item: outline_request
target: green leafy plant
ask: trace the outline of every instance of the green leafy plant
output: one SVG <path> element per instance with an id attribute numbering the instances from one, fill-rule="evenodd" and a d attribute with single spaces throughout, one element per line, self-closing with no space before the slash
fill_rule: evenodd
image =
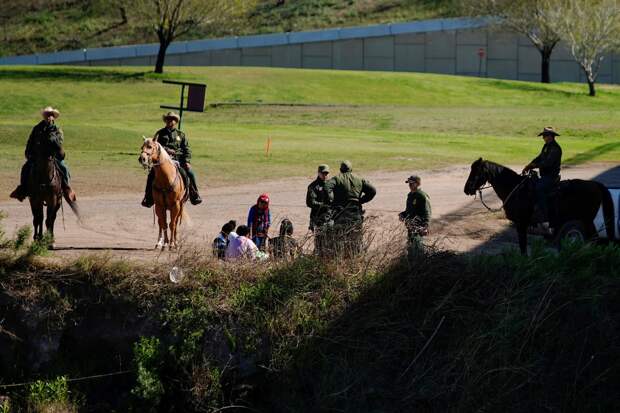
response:
<path id="1" fill-rule="evenodd" d="M 25 246 L 32 233 L 32 230 L 30 226 L 21 226 L 16 233 L 15 238 L 12 243 L 13 250 L 19 250 Z"/>
<path id="2" fill-rule="evenodd" d="M 136 386 L 132 389 L 132 393 L 154 409 L 158 406 L 164 393 L 163 385 L 160 379 L 159 372 L 162 361 L 162 355 L 160 342 L 158 338 L 154 337 L 141 337 L 139 341 L 133 347 L 134 359 L 137 369 L 137 373 Z"/>
<path id="3" fill-rule="evenodd" d="M 38 380 L 29 385 L 27 397 L 28 404 L 30 411 L 39 412 L 72 412 L 76 411 L 74 404 L 71 400 L 66 376 L 60 376 L 48 381 L 42 380 Z"/>

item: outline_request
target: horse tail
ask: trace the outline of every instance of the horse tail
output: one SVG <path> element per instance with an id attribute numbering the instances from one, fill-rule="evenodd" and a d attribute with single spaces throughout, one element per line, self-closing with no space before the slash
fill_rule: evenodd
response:
<path id="1" fill-rule="evenodd" d="M 606 186 L 599 182 L 596 182 L 601 192 L 601 199 L 603 211 L 603 217 L 608 239 L 611 240 L 615 240 L 615 227 L 614 223 L 615 219 L 614 215 L 614 206 L 612 198 L 610 193 Z"/>

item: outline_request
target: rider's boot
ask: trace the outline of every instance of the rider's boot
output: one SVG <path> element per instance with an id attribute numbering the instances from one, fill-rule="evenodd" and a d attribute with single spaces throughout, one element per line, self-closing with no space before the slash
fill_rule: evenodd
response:
<path id="1" fill-rule="evenodd" d="M 197 205 L 203 202 L 199 194 L 197 189 L 190 186 L 190 201 L 192 205 Z"/>
<path id="2" fill-rule="evenodd" d="M 141 203 L 142 207 L 150 208 L 154 205 L 152 183 L 153 185 L 154 174 L 153 176 L 153 171 L 150 171 L 150 172 L 147 178 L 147 184 L 146 184 L 144 197 Z"/>
<path id="3" fill-rule="evenodd" d="M 75 193 L 72 189 L 68 184 L 63 184 L 62 187 L 63 196 L 66 201 L 70 203 L 75 203 L 77 198 Z"/>
<path id="4" fill-rule="evenodd" d="M 17 187 L 10 195 L 10 197 L 16 199 L 21 202 L 27 197 L 27 192 L 25 186 L 20 184 Z"/>
<path id="5" fill-rule="evenodd" d="M 10 195 L 11 198 L 15 198 L 21 202 L 28 196 L 28 187 L 27 183 L 30 170 L 30 162 L 28 161 L 21 167 L 20 178 L 20 183 L 14 191 Z"/>

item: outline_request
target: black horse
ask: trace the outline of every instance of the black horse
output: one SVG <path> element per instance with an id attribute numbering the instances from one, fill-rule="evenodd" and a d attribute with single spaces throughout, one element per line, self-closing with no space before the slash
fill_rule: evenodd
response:
<path id="1" fill-rule="evenodd" d="M 506 217 L 516 225 L 521 253 L 527 255 L 527 230 L 532 221 L 536 201 L 533 188 L 534 180 L 527 176 L 520 175 L 511 169 L 493 162 L 480 158 L 471 164 L 471 170 L 464 188 L 465 195 L 473 195 L 488 182 L 502 201 Z M 576 221 L 581 224 L 588 238 L 595 236 L 597 232 L 593 222 L 601 205 L 603 206 L 603 215 L 609 240 L 614 238 L 614 220 L 613 203 L 610 193 L 604 185 L 598 182 L 575 179 L 560 182 L 555 193 L 549 198 L 550 224 L 557 236 L 557 229 L 567 222 Z"/>

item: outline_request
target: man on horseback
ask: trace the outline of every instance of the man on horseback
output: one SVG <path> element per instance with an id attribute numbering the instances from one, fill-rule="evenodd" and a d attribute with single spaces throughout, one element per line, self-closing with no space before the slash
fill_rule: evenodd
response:
<path id="1" fill-rule="evenodd" d="M 26 161 L 22 168 L 20 178 L 20 184 L 10 195 L 11 198 L 19 199 L 20 202 L 30 195 L 32 188 L 28 188 L 28 179 L 31 173 L 33 165 L 38 155 L 49 156 L 53 157 L 56 165 L 62 176 L 62 189 L 63 195 L 70 204 L 76 200 L 76 196 L 69 184 L 70 175 L 68 168 L 64 162 L 65 154 L 63 147 L 63 131 L 55 124 L 55 120 L 60 116 L 60 112 L 49 105 L 41 111 L 43 120 L 36 125 L 32 130 L 27 143 L 25 151 Z"/>
<path id="2" fill-rule="evenodd" d="M 560 171 L 562 152 L 561 148 L 554 138 L 560 135 L 551 127 L 545 127 L 542 132 L 537 135 L 543 138 L 545 143 L 540 154 L 525 167 L 522 173 L 524 174 L 533 169 L 538 168 L 540 173 L 540 178 L 536 183 L 535 191 L 536 195 L 538 211 L 540 215 L 538 220 L 544 229 L 549 229 L 549 221 L 547 195 L 560 181 Z"/>
<path id="3" fill-rule="evenodd" d="M 198 192 L 195 175 L 189 162 L 191 158 L 191 151 L 186 134 L 176 128 L 180 118 L 175 112 L 169 112 L 161 117 L 167 126 L 156 132 L 154 139 L 161 144 L 171 157 L 181 165 L 179 169 L 184 179 L 189 178 L 190 183 L 189 187 L 190 201 L 194 206 L 200 204 L 202 200 Z M 145 191 L 145 195 L 141 205 L 148 208 L 152 207 L 154 203 L 152 191 L 152 186 L 154 178 L 154 172 L 152 169 L 148 176 Z"/>

